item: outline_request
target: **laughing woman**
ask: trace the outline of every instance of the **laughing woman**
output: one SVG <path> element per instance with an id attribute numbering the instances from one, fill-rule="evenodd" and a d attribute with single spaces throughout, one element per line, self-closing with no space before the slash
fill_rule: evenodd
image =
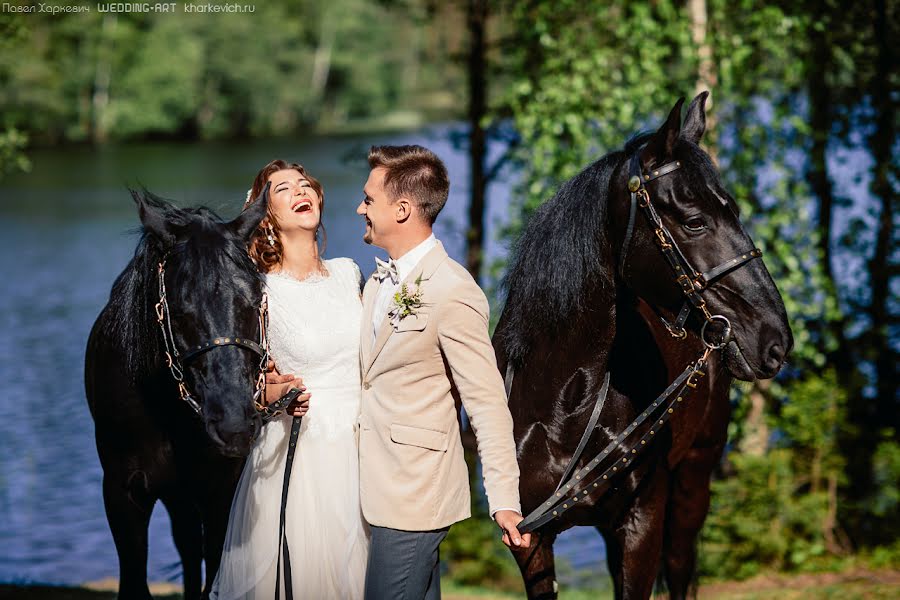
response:
<path id="1" fill-rule="evenodd" d="M 267 402 L 278 398 L 293 386 L 306 387 L 302 406 L 293 410 L 296 415 L 304 414 L 287 499 L 285 536 L 288 544 L 293 598 L 362 598 L 368 547 L 368 531 L 360 511 L 356 427 L 360 397 L 359 353 L 361 309 L 359 268 L 350 258 L 321 259 L 323 193 L 321 185 L 298 164 L 274 160 L 256 175 L 245 208 L 270 184 L 269 212 L 251 241 L 249 251 L 265 279 L 269 308 L 269 337 L 271 353 L 281 374 L 279 384 L 267 386 Z M 221 566 L 211 596 L 219 600 L 274 599 L 277 585 L 284 598 L 284 565 L 277 575 L 279 517 L 283 478 L 291 420 L 288 414 L 266 425 L 247 461 L 233 501 Z"/>

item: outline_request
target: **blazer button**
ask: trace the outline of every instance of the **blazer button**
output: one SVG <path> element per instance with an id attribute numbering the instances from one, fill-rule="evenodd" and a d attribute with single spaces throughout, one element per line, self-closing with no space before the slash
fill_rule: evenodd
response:
<path id="1" fill-rule="evenodd" d="M 369 382 L 367 381 L 366 380 L 363 384 L 363 388 L 366 390 L 369 390 L 371 386 Z"/>

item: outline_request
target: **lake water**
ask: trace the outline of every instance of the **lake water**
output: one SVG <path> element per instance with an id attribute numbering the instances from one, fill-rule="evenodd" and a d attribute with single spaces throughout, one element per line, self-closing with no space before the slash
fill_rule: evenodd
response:
<path id="1" fill-rule="evenodd" d="M 237 214 L 256 170 L 274 157 L 299 160 L 324 184 L 329 256 L 350 256 L 361 265 L 364 273 L 372 272 L 375 250 L 362 242 L 363 223 L 355 212 L 368 171 L 365 158 L 369 145 L 385 143 L 421 143 L 436 151 L 446 161 L 453 184 L 449 201 L 435 231 L 455 259 L 462 260 L 468 174 L 466 155 L 448 142 L 448 126 L 438 126 L 410 134 L 262 141 L 239 144 L 139 144 L 95 150 L 87 147 L 36 150 L 29 154 L 34 166 L 31 173 L 0 180 L 0 272 L 4 289 L 0 297 L 0 381 L 6 382 L 0 408 L 0 582 L 82 583 L 117 576 L 117 558 L 104 513 L 101 491 L 102 474 L 94 445 L 93 426 L 86 405 L 83 386 L 84 349 L 90 327 L 106 301 L 113 280 L 128 262 L 138 238 L 133 231 L 139 223 L 126 185 L 141 185 L 182 205 L 205 204 L 229 219 Z M 151 521 L 149 577 L 152 581 L 180 579 L 180 564 L 169 534 L 168 516 L 159 505 Z M 605 570 L 602 539 L 591 529 L 575 529 L 560 536 L 556 550 L 577 570 Z M 489 189 L 488 259 L 504 254 L 504 247 L 495 240 L 497 227 L 507 216 L 511 173 Z"/>

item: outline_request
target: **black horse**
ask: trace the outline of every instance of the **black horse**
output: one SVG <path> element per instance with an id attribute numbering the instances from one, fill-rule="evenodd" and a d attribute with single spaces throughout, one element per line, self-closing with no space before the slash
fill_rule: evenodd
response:
<path id="1" fill-rule="evenodd" d="M 185 599 L 201 598 L 201 561 L 206 562 L 205 596 L 218 570 L 233 492 L 260 422 L 252 401 L 262 355 L 230 342 L 198 354 L 185 364 L 174 363 L 184 369 L 184 382 L 197 408 L 184 401 L 166 359 L 163 335 L 158 320 L 157 304 L 161 302 L 160 264 L 164 262 L 165 320 L 169 320 L 174 346 L 182 355 L 217 338 L 257 340 L 260 335 L 259 309 L 262 298 L 262 280 L 247 253 L 247 242 L 266 213 L 267 195 L 227 224 L 206 208 L 179 209 L 148 192 L 132 192 L 144 230 L 133 259 L 114 282 L 109 300 L 94 324 L 87 345 L 85 372 L 86 397 L 95 423 L 96 444 L 103 471 L 103 494 L 107 516 L 119 556 L 119 598 L 151 598 L 147 585 L 148 522 L 157 499 L 162 501 L 170 515 L 174 541 L 182 561 Z"/>
<path id="2" fill-rule="evenodd" d="M 527 515 L 553 495 L 585 429 L 602 389 L 606 372 L 610 374 L 609 392 L 593 434 L 576 466 L 581 469 L 644 412 L 653 410 L 651 403 L 705 349 L 701 339 L 704 313 L 691 303 L 686 322 L 677 319 L 690 288 L 702 289 L 706 312 L 728 318 L 732 335 L 722 351 L 709 353 L 703 377 L 646 447 L 632 459 L 620 474 L 613 474 L 606 493 L 587 493 L 558 518 L 538 528 L 531 549 L 514 550 L 530 598 L 556 598 L 553 543 L 558 533 L 575 525 L 591 525 L 603 534 L 617 598 L 649 598 L 658 575 L 665 577 L 672 598 L 685 598 L 693 577 L 696 538 L 708 511 L 710 474 L 722 456 L 729 416 L 728 390 L 733 377 L 745 380 L 774 377 L 793 344 L 783 302 L 767 270 L 741 224 L 736 203 L 719 182 L 717 170 L 698 144 L 705 129 L 705 91 L 692 101 L 682 127 L 680 99 L 658 132 L 636 136 L 622 151 L 605 155 L 562 186 L 555 196 L 534 213 L 517 243 L 505 284 L 508 299 L 493 339 L 499 367 L 507 379 L 520 469 L 521 504 Z M 660 249 L 677 250 L 699 273 L 735 261 L 715 282 L 692 284 L 694 273 L 676 283 L 676 271 Z M 632 192 L 644 212 L 635 215 Z M 644 189 L 651 208 L 643 204 Z"/>

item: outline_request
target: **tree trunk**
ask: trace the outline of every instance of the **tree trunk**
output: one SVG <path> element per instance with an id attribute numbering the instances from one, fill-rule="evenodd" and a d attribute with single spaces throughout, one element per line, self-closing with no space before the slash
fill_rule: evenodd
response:
<path id="1" fill-rule="evenodd" d="M 466 266 L 475 280 L 480 281 L 483 258 L 485 231 L 486 188 L 487 182 L 485 175 L 486 135 L 481 122 L 486 114 L 486 53 L 485 30 L 488 14 L 487 0 L 467 0 L 467 22 L 469 34 L 468 72 L 469 94 L 469 105 L 468 118 L 470 130 L 469 145 L 470 169 L 470 201 L 468 215 L 468 228 L 466 238 L 467 251 Z"/>
<path id="2" fill-rule="evenodd" d="M 687 7 L 691 24 L 692 41 L 697 49 L 698 59 L 698 75 L 695 88 L 695 95 L 707 90 L 711 92 L 706 103 L 706 131 L 705 144 L 707 151 L 713 162 L 717 164 L 716 124 L 715 113 L 710 113 L 716 93 L 717 79 L 717 71 L 708 34 L 708 16 L 706 0 L 688 0 Z"/>
<path id="3" fill-rule="evenodd" d="M 101 28 L 94 79 L 92 101 L 91 139 L 96 144 L 103 144 L 107 139 L 108 135 L 106 119 L 106 112 L 109 102 L 109 90 L 111 82 L 111 59 L 113 52 L 111 36 L 117 24 L 117 13 L 106 13 L 103 18 Z"/>
<path id="4" fill-rule="evenodd" d="M 892 347 L 889 334 L 889 305 L 893 294 L 890 288 L 892 273 L 891 258 L 895 251 L 894 220 L 897 199 L 890 180 L 891 170 L 897 176 L 897 167 L 892 158 L 892 147 L 896 139 L 896 130 L 894 92 L 890 86 L 894 62 L 887 28 L 889 24 L 885 0 L 875 0 L 876 15 L 873 21 L 875 42 L 877 50 L 876 71 L 872 80 L 871 98 L 875 112 L 875 126 L 869 140 L 874 161 L 871 190 L 881 209 L 877 224 L 874 252 L 868 266 L 871 291 L 871 302 L 868 310 L 871 330 L 871 355 L 874 359 L 877 382 L 876 415 L 882 425 L 898 428 L 897 381 L 897 354 Z"/>
<path id="5" fill-rule="evenodd" d="M 741 453 L 752 456 L 764 456 L 767 450 L 770 434 L 768 425 L 765 420 L 766 414 L 766 399 L 768 390 L 771 385 L 771 380 L 757 380 L 748 395 L 751 405 L 745 421 L 745 433 L 739 444 L 739 449 Z"/>

